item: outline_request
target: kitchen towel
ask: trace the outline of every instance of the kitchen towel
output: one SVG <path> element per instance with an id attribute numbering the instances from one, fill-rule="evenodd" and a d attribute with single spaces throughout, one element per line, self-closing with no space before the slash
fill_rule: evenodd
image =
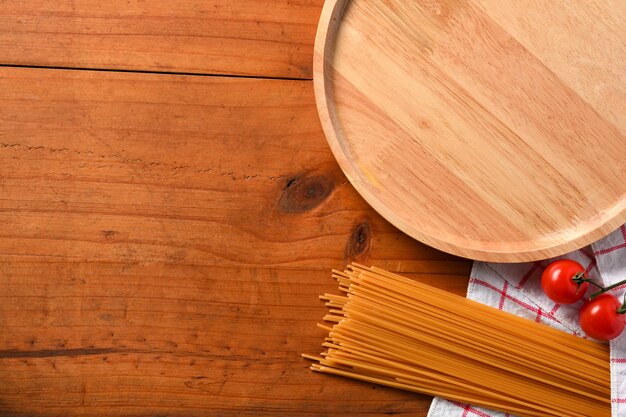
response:
<path id="1" fill-rule="evenodd" d="M 589 246 L 559 257 L 538 262 L 511 264 L 474 262 L 468 288 L 467 297 L 482 303 L 586 338 L 578 323 L 578 312 L 584 301 L 569 305 L 556 304 L 543 294 L 540 281 L 543 269 L 553 260 L 565 258 L 575 260 L 585 267 L 588 277 L 607 286 L 626 279 L 626 225 Z M 626 330 L 622 335 L 610 342 L 612 416 L 626 416 Z M 467 404 L 434 398 L 427 417 L 516 417 L 507 413 L 496 412 Z M 626 288 L 626 283 L 610 291 L 620 300 L 623 299 Z M 595 291 L 591 284 L 588 294 Z"/>

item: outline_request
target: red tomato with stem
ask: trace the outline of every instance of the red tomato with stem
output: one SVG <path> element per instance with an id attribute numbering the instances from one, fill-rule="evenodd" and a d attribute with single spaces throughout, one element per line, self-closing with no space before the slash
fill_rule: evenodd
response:
<path id="1" fill-rule="evenodd" d="M 589 337 L 600 340 L 611 340 L 617 337 L 623 332 L 625 325 L 625 319 L 622 304 L 615 296 L 609 293 L 603 293 L 585 303 L 581 309 L 579 319 L 581 327 Z"/>
<path id="2" fill-rule="evenodd" d="M 586 293 L 589 286 L 588 282 L 577 283 L 573 279 L 585 279 L 584 274 L 585 270 L 581 264 L 572 260 L 562 259 L 552 263 L 543 271 L 541 281 L 542 287 L 545 294 L 552 300 L 557 303 L 564 304 L 571 304 L 576 302 L 582 298 Z"/>

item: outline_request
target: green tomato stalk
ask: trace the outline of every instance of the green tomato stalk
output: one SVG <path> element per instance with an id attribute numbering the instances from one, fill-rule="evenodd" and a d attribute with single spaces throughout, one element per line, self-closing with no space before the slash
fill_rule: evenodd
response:
<path id="1" fill-rule="evenodd" d="M 623 280 L 619 282 L 614 284 L 607 287 L 603 287 L 596 284 L 593 284 L 600 288 L 600 290 L 590 295 L 590 299 L 592 299 L 608 291 L 626 283 L 626 280 Z M 626 293 L 625 295 L 625 304 L 626 302 Z"/>
<path id="2" fill-rule="evenodd" d="M 592 298 L 595 296 L 599 295 L 600 293 L 604 292 L 605 288 L 600 285 L 596 283 L 592 280 L 588 278 L 584 275 L 584 272 L 578 272 L 572 277 L 572 281 L 576 283 L 579 288 L 583 283 L 587 282 L 590 284 L 595 286 L 601 290 L 601 292 L 596 293 L 590 297 Z"/>
<path id="3" fill-rule="evenodd" d="M 626 284 L 626 279 L 623 280 L 607 287 L 604 287 L 594 282 L 585 276 L 584 272 L 580 272 L 572 277 L 572 281 L 573 281 L 577 284 L 579 288 L 585 281 L 599 288 L 600 290 L 595 292 L 589 296 L 589 300 L 592 300 L 601 294 L 605 294 L 604 293 L 620 286 L 621 285 Z M 617 309 L 617 314 L 626 314 L 626 292 L 624 295 L 624 301 L 621 307 Z"/>
<path id="4" fill-rule="evenodd" d="M 586 277 L 583 272 L 579 272 L 572 277 L 572 279 L 579 287 L 585 282 L 586 282 L 599 288 L 600 290 L 590 295 L 589 299 L 592 300 L 598 296 L 626 283 L 626 280 L 623 280 L 612 285 L 604 287 L 596 283 L 592 280 Z M 622 305 L 617 311 L 618 314 L 626 314 L 626 292 L 624 295 L 624 300 Z"/>

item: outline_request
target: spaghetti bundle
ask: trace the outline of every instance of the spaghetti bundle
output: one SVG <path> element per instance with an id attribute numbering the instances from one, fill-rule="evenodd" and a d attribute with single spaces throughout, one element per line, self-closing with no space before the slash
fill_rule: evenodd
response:
<path id="1" fill-rule="evenodd" d="M 319 356 L 302 355 L 314 361 L 311 370 L 343 376 L 468 403 L 525 417 L 544 416 L 572 417 L 593 416 L 610 416 L 610 378 L 608 350 L 606 346 L 568 334 L 546 326 L 374 267 L 351 264 L 345 272 L 332 271 L 344 295 L 327 294 L 320 297 L 330 309 L 324 319 L 334 325 L 318 325 L 330 333 L 322 345 L 328 349 Z"/>

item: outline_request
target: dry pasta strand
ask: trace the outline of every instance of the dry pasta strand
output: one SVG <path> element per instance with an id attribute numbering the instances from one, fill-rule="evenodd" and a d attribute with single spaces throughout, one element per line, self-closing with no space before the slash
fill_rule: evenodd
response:
<path id="1" fill-rule="evenodd" d="M 328 333 L 321 346 L 326 349 L 320 356 L 302 355 L 313 362 L 311 369 L 318 372 L 334 374 L 420 393 L 440 396 L 451 400 L 465 402 L 526 417 L 545 416 L 561 417 L 610 416 L 610 391 L 609 358 L 607 346 L 577 337 L 484 305 L 381 269 L 353 263 L 344 271 L 331 271 L 343 295 L 325 294 L 320 297 L 329 309 L 324 319 L 329 325 L 317 324 Z"/>

